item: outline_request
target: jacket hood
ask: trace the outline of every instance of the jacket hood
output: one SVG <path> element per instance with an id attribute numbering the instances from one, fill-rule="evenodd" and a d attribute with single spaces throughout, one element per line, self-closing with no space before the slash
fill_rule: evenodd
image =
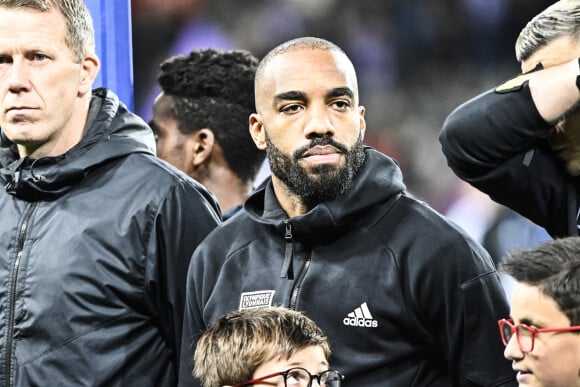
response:
<path id="1" fill-rule="evenodd" d="M 294 236 L 301 237 L 327 235 L 334 229 L 344 230 L 351 226 L 377 204 L 384 203 L 394 196 L 405 191 L 402 173 L 395 160 L 382 154 L 371 147 L 365 146 L 365 160 L 353 181 L 353 186 L 345 193 L 334 200 L 318 204 L 307 213 L 290 219 L 293 229 Z M 259 222 L 274 225 L 284 231 L 287 215 L 281 207 L 274 194 L 271 178 L 268 178 L 256 192 L 248 198 L 244 206 L 250 217 Z"/>
<path id="2" fill-rule="evenodd" d="M 63 155 L 36 159 L 19 158 L 16 146 L 3 135 L 0 145 L 0 182 L 7 192 L 27 201 L 51 200 L 64 194 L 85 177 L 90 170 L 106 163 L 111 160 L 133 153 L 142 153 L 155 154 L 155 141 L 152 131 L 142 119 L 129 111 L 113 92 L 104 88 L 94 89 L 83 137 L 81 141 Z"/>

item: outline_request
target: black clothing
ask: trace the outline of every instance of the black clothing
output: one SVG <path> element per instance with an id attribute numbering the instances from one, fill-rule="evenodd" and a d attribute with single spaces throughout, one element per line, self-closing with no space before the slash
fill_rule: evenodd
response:
<path id="1" fill-rule="evenodd" d="M 329 337 L 332 350 L 331 367 L 345 373 L 345 386 L 385 387 L 438 386 L 516 386 L 515 376 L 508 361 L 503 358 L 503 346 L 499 337 L 497 320 L 508 315 L 509 311 L 498 276 L 488 254 L 473 240 L 425 204 L 407 196 L 399 168 L 393 160 L 370 148 L 365 148 L 366 159 L 350 190 L 335 200 L 319 204 L 307 213 L 289 219 L 275 197 L 270 179 L 245 202 L 244 210 L 214 230 L 195 251 L 189 271 L 180 378 L 180 386 L 198 385 L 191 376 L 191 340 L 221 315 L 231 310 L 271 305 L 282 305 L 304 312 L 318 324 Z M 288 270 L 282 269 L 285 261 L 289 264 Z"/>
<path id="2" fill-rule="evenodd" d="M 449 165 L 456 175 L 490 196 L 493 200 L 514 210 L 535 223 L 545 228 L 552 237 L 560 237 L 578 234 L 577 220 L 579 179 L 567 173 L 564 163 L 550 147 L 546 139 L 552 126 L 545 122 L 535 107 L 527 82 L 521 86 L 510 91 L 501 93 L 491 90 L 461 105 L 450 114 L 444 123 L 439 139 Z"/>
<path id="3" fill-rule="evenodd" d="M 15 146 L 4 136 L 0 151 L 0 215 L 0 386 L 174 386 L 176 382 L 187 267 L 194 248 L 219 222 L 219 208 L 214 198 L 200 185 L 154 155 L 155 144 L 151 129 L 137 116 L 129 112 L 114 94 L 102 88 L 94 91 L 84 137 L 78 144 L 61 156 L 35 159 L 19 158 Z"/>

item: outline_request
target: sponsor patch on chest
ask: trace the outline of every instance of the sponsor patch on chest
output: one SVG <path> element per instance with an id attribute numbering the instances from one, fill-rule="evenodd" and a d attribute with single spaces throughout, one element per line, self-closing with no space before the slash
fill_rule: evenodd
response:
<path id="1" fill-rule="evenodd" d="M 255 308 L 266 307 L 272 306 L 272 302 L 275 291 L 273 290 L 261 290 L 263 291 L 245 292 L 241 294 L 240 301 L 239 310 Z"/>

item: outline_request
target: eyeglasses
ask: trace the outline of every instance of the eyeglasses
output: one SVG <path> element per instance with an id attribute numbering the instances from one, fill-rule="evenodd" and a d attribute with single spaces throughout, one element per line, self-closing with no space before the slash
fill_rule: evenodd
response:
<path id="1" fill-rule="evenodd" d="M 284 379 L 284 386 L 311 387 L 313 380 L 317 380 L 320 387 L 340 387 L 344 376 L 339 372 L 335 370 L 326 370 L 319 374 L 311 374 L 305 369 L 301 367 L 294 367 L 282 372 L 278 372 L 254 379 L 250 380 L 235 385 L 232 387 L 240 387 L 254 384 L 257 382 L 282 375 Z"/>
<path id="2" fill-rule="evenodd" d="M 550 332 L 565 332 L 580 331 L 580 326 L 572 326 L 560 328 L 550 328 L 536 329 L 524 324 L 518 324 L 514 325 L 512 320 L 503 319 L 498 321 L 501 338 L 504 345 L 507 346 L 513 335 L 515 332 L 520 351 L 524 353 L 527 353 L 532 351 L 534 347 L 535 335 L 539 333 Z"/>

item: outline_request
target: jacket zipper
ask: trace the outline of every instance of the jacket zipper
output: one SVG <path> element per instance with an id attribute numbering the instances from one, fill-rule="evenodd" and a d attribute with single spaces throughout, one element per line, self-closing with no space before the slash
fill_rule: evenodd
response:
<path id="1" fill-rule="evenodd" d="M 287 277 L 290 281 L 294 279 L 293 272 L 293 241 L 292 226 L 290 220 L 285 220 L 285 237 L 286 244 L 284 262 L 281 275 L 281 279 Z M 304 267 L 294 284 L 291 295 L 289 306 L 290 309 L 296 309 L 297 303 L 301 288 L 301 284 L 309 268 L 311 261 L 311 256 L 309 252 L 305 262 Z"/>
<path id="2" fill-rule="evenodd" d="M 16 300 L 17 282 L 20 263 L 30 219 L 36 207 L 37 203 L 32 203 L 28 208 L 23 218 L 19 231 L 17 239 L 17 250 L 11 274 L 11 279 L 9 301 L 8 311 L 7 332 L 5 351 L 4 367 L 5 371 L 6 385 L 11 387 L 12 383 L 11 379 L 12 357 L 14 335 Z"/>
<path id="3" fill-rule="evenodd" d="M 285 242 L 286 240 L 285 252 L 282 270 L 279 278 L 287 278 L 292 281 L 293 277 L 293 245 L 292 226 L 289 220 L 285 220 Z"/>
<path id="4" fill-rule="evenodd" d="M 296 281 L 292 291 L 289 308 L 295 310 L 296 310 L 299 294 L 300 296 L 301 286 L 302 282 L 307 272 L 308 272 L 311 261 L 311 256 L 309 252 L 304 267 L 300 274 L 300 275 Z"/>

